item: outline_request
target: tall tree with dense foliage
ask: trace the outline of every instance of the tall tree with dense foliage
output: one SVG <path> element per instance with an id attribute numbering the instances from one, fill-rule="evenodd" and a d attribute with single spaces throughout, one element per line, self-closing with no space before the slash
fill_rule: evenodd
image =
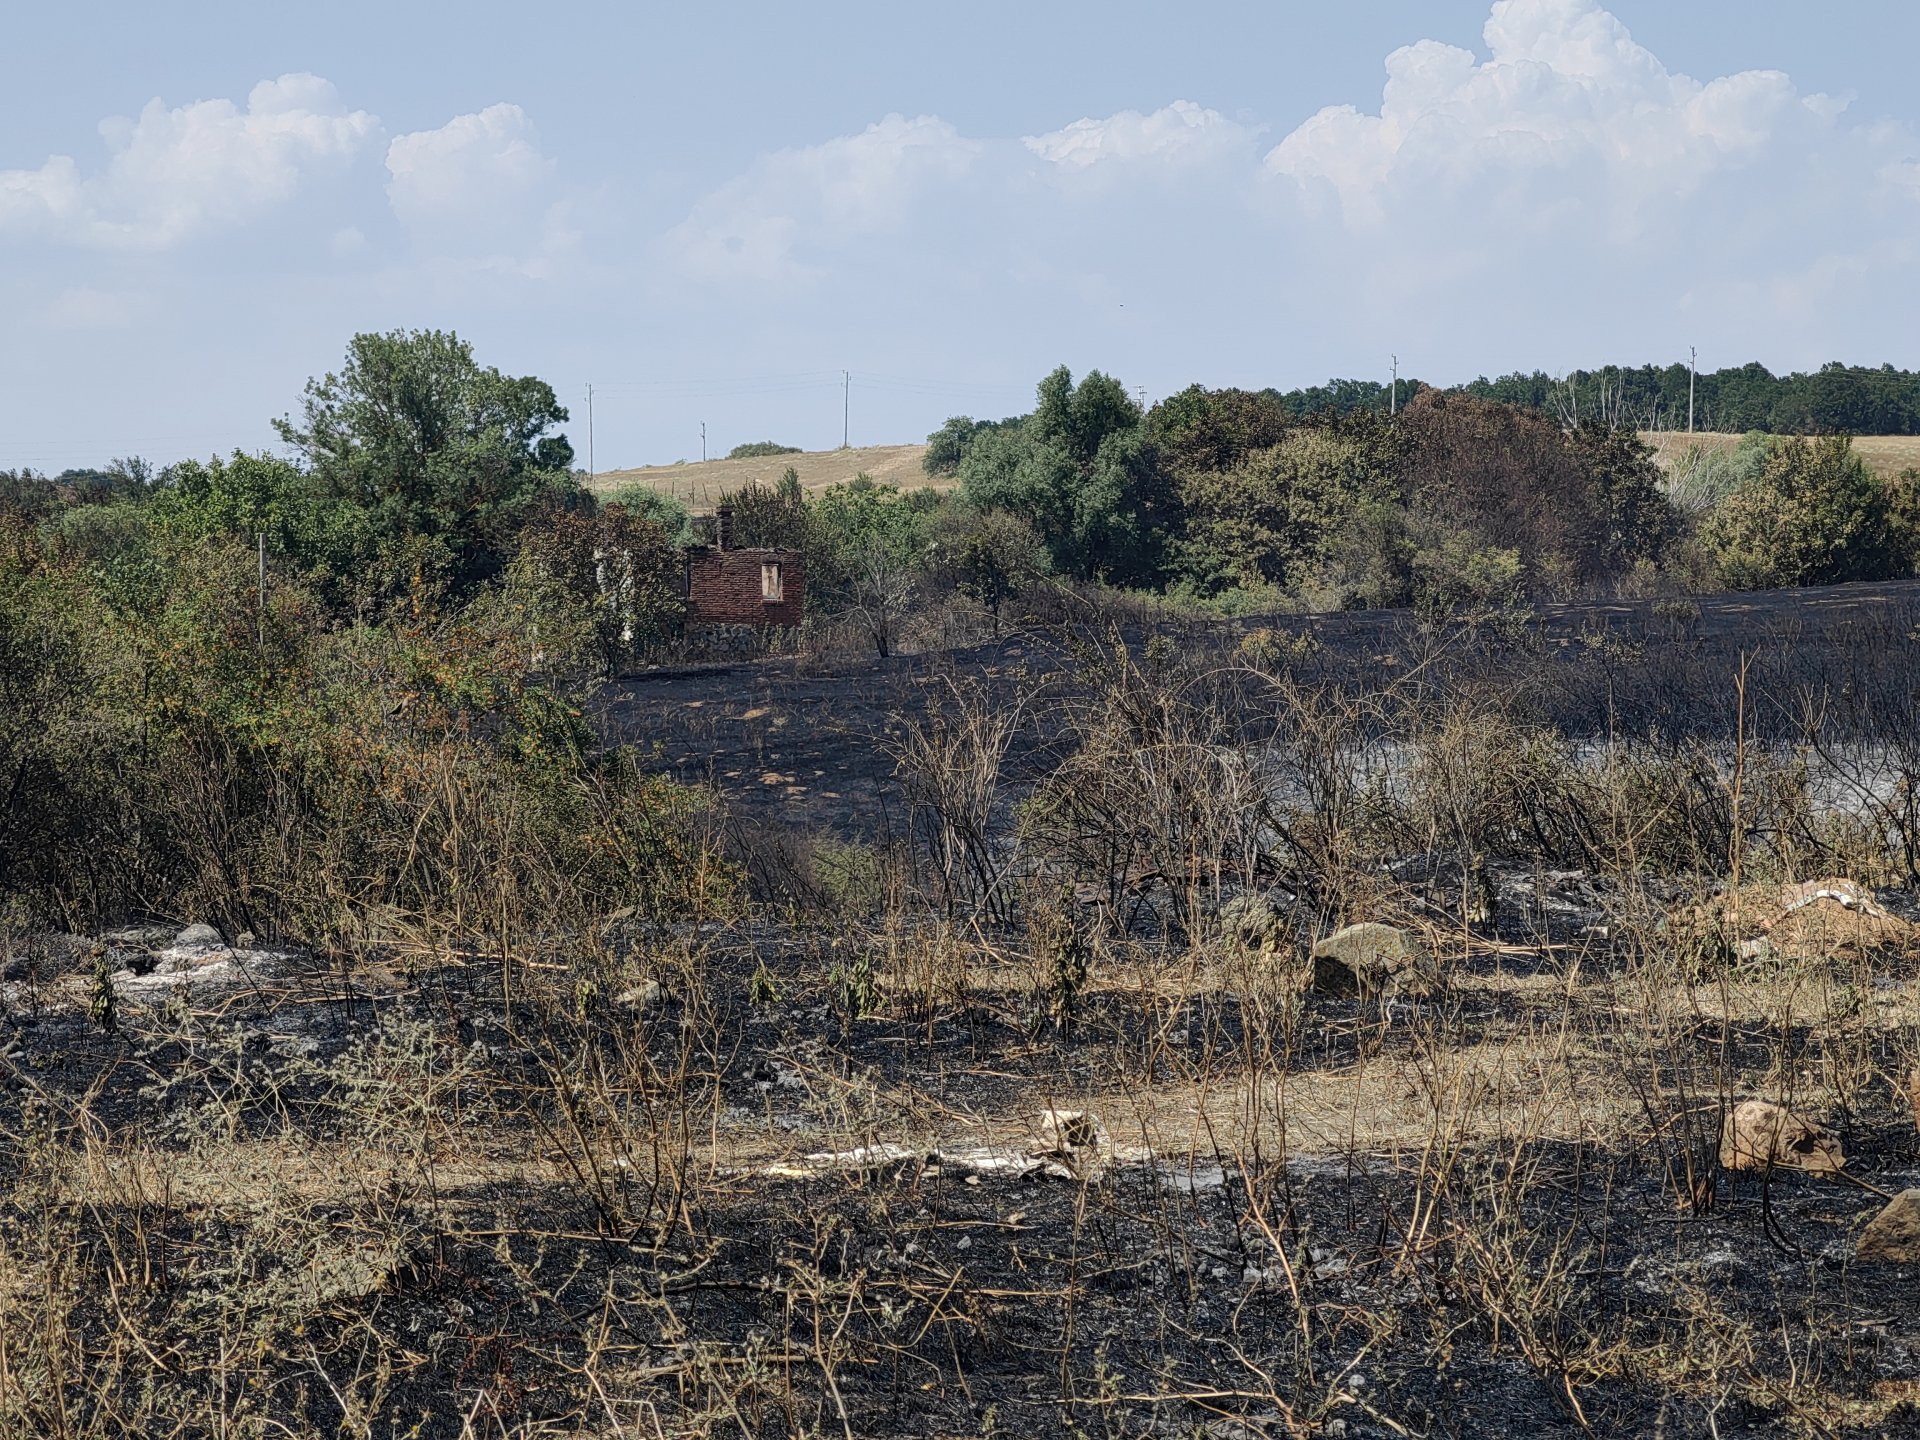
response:
<path id="1" fill-rule="evenodd" d="M 449 331 L 398 331 L 354 336 L 341 370 L 308 383 L 299 419 L 282 418 L 276 428 L 328 493 L 363 507 L 382 542 L 405 549 L 417 562 L 441 567 L 456 584 L 468 585 L 499 570 L 519 523 L 541 502 L 576 503 L 579 491 L 567 475 L 574 454 L 567 439 L 554 431 L 569 418 L 548 383 L 532 377 L 513 377 L 476 362 L 470 345 Z"/>
<path id="2" fill-rule="evenodd" d="M 1181 491 L 1188 519 L 1186 554 L 1189 568 L 1201 577 L 1218 570 L 1241 585 L 1297 585 L 1309 578 L 1338 530 L 1363 508 L 1393 499 L 1394 477 L 1374 467 L 1364 446 L 1326 430 L 1302 427 L 1275 444 L 1251 452 L 1237 465 L 1225 471 L 1193 470 L 1182 478 Z"/>
<path id="3" fill-rule="evenodd" d="M 1233 389 L 1210 391 L 1196 384 L 1157 403 L 1147 417 L 1148 435 L 1167 467 L 1177 479 L 1204 472 L 1225 472 L 1240 466 L 1252 452 L 1279 444 L 1299 421 L 1274 392 Z"/>
<path id="4" fill-rule="evenodd" d="M 1125 585 L 1150 585 L 1159 579 L 1178 506 L 1170 480 L 1142 431 L 1142 413 L 1118 380 L 1094 370 L 1076 383 L 1063 365 L 1039 382 L 1035 411 L 1019 425 L 972 434 L 958 470 L 967 503 L 984 510 L 1003 509 L 1030 523 L 1046 545 L 1054 568 L 1062 573 Z"/>

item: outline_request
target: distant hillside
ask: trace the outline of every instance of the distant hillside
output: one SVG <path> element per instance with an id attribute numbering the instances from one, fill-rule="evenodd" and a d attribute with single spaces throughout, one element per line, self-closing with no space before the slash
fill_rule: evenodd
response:
<path id="1" fill-rule="evenodd" d="M 929 479 L 920 467 L 925 444 L 907 444 L 644 467 L 604 472 L 593 478 L 590 488 L 604 497 L 630 485 L 642 486 L 683 501 L 695 513 L 710 512 L 723 498 L 753 482 L 774 485 L 790 464 L 798 473 L 803 486 L 811 495 L 867 472 L 876 482 L 895 485 L 904 490 L 928 486 L 942 491 L 954 488 L 952 476 Z M 1890 478 L 1909 468 L 1920 468 L 1920 436 L 1858 436 L 1853 447 L 1876 473 Z M 1729 448 L 1739 443 L 1741 435 L 1729 433 L 1642 430 L 1641 438 L 1653 446 L 1662 464 L 1671 466 L 1691 443 L 1713 448 Z"/>
<path id="2" fill-rule="evenodd" d="M 604 497 L 628 486 L 641 486 L 678 499 L 695 512 L 709 511 L 725 497 L 752 483 L 775 485 L 789 466 L 795 469 L 805 490 L 813 494 L 865 472 L 877 482 L 909 489 L 930 485 L 941 490 L 953 487 L 950 476 L 930 481 L 920 466 L 925 444 L 868 447 L 644 467 L 603 472 L 593 478 L 589 487 Z"/>

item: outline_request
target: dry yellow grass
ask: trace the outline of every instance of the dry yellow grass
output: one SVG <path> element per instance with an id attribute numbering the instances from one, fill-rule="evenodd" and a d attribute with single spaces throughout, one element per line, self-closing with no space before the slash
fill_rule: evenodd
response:
<path id="1" fill-rule="evenodd" d="M 1892 478 L 1908 468 L 1920 468 L 1920 436 L 1857 436 L 1852 444 L 1875 474 Z M 1641 438 L 1653 447 L 1662 465 L 1672 464 L 1693 444 L 1716 449 L 1729 449 L 1739 444 L 1742 436 L 1734 433 L 1702 432 L 1692 434 L 1682 431 L 1641 431 Z"/>
<path id="2" fill-rule="evenodd" d="M 920 466 L 925 444 L 856 447 L 856 448 L 625 469 L 602 472 L 591 479 L 590 488 L 604 496 L 630 486 L 641 486 L 679 500 L 696 512 L 709 510 L 727 496 L 752 483 L 772 486 L 791 465 L 810 495 L 866 472 L 877 482 L 909 489 L 931 484 L 936 489 L 952 488 L 950 476 L 930 481 Z"/>

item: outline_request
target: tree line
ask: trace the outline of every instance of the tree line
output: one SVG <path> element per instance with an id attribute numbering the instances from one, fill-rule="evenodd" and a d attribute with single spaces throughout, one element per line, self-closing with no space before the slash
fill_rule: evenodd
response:
<path id="1" fill-rule="evenodd" d="M 1416 378 L 1385 382 L 1337 378 L 1320 385 L 1264 393 L 1300 419 L 1327 412 L 1388 411 L 1433 388 L 1543 411 L 1571 425 L 1591 419 L 1620 429 L 1683 430 L 1688 427 L 1690 397 L 1693 426 L 1698 431 L 1733 433 L 1892 435 L 1920 435 L 1920 372 L 1894 368 L 1850 366 L 1835 360 L 1813 371 L 1777 375 L 1758 362 L 1694 374 L 1686 364 L 1599 367 L 1552 375 L 1544 371 L 1516 372 L 1450 387 L 1434 387 Z"/>
<path id="2" fill-rule="evenodd" d="M 1664 469 L 1633 430 L 1591 410 L 1581 416 L 1495 395 L 1414 385 L 1396 412 L 1362 403 L 1355 388 L 1312 410 L 1277 392 L 1190 387 L 1143 411 L 1115 378 L 1094 371 L 1077 381 L 1062 367 L 1041 382 L 1031 414 L 988 423 L 956 416 L 928 438 L 927 472 L 956 478 L 960 504 L 1012 514 L 1031 527 L 1055 573 L 1232 608 L 1417 607 L 1439 613 L 1585 595 L 1809 584 L 1913 574 L 1920 529 L 1913 474 L 1890 482 L 1873 475 L 1845 439 L 1756 435 L 1731 450 L 1700 445 Z"/>
<path id="3" fill-rule="evenodd" d="M 1437 616 L 1512 609 L 1544 599 L 1800 584 L 1913 574 L 1918 485 L 1875 477 L 1842 439 L 1755 434 L 1734 448 L 1699 445 L 1662 468 L 1615 405 L 1558 403 L 1546 377 L 1513 377 L 1445 391 L 1407 380 L 1394 405 L 1379 387 L 1353 380 L 1293 393 L 1190 387 L 1144 409 L 1115 376 L 1058 368 L 1039 380 L 1030 412 L 994 421 L 955 416 L 928 438 L 924 469 L 950 485 L 906 490 L 860 478 L 809 497 L 794 473 L 732 496 L 740 542 L 804 551 L 810 619 L 849 628 L 885 654 L 919 612 L 954 601 L 996 623 L 1005 605 L 1049 586 L 1105 587 L 1210 611 L 1414 607 Z M 566 412 L 547 383 L 486 367 L 451 333 L 397 332 L 354 336 L 340 369 L 310 381 L 293 412 L 276 422 L 285 450 L 155 465 L 136 459 L 54 477 L 0 472 L 0 514 L 41 553 L 132 596 L 193 547 L 264 537 L 275 574 L 298 582 L 332 624 L 373 623 L 396 606 L 456 606 L 502 594 L 544 628 L 548 661 L 578 641 L 577 662 L 613 672 L 680 634 L 677 551 L 700 538 L 684 505 L 641 487 L 597 498 L 573 471 Z"/>

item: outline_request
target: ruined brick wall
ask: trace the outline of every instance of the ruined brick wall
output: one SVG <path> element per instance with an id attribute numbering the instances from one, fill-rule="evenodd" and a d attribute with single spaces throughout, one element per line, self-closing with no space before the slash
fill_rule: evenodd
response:
<path id="1" fill-rule="evenodd" d="M 705 546 L 687 552 L 687 615 L 688 623 L 795 627 L 801 622 L 804 606 L 804 569 L 798 551 L 768 549 L 717 549 Z M 769 565 L 779 566 L 777 600 L 767 597 Z"/>

